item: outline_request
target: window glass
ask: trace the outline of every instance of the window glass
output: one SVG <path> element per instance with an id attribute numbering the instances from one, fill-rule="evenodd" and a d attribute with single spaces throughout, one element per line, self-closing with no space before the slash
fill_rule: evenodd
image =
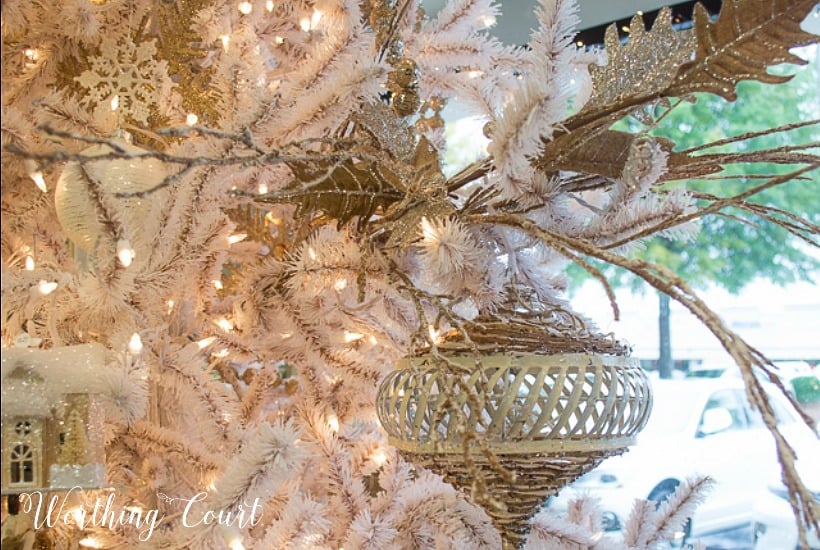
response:
<path id="1" fill-rule="evenodd" d="M 21 421 L 16 423 L 15 428 L 15 434 L 22 436 L 28 436 L 31 432 L 32 426 L 29 421 Z"/>
<path id="2" fill-rule="evenodd" d="M 734 430 L 746 428 L 746 417 L 745 408 L 742 401 L 742 397 L 734 390 L 720 390 L 712 394 L 704 408 L 704 413 L 711 409 L 724 409 L 729 412 L 732 419 L 732 425 L 727 429 Z M 701 418 L 701 424 L 703 421 L 703 414 Z"/>
<path id="3" fill-rule="evenodd" d="M 42 424 L 40 420 L 20 418 L 3 427 L 3 439 L 5 447 L 3 458 L 4 477 L 11 486 L 30 487 L 40 483 L 39 472 L 41 457 L 42 439 Z"/>
<path id="4" fill-rule="evenodd" d="M 29 484 L 34 482 L 34 458 L 32 449 L 28 445 L 22 444 L 18 444 L 12 450 L 10 458 L 10 464 L 11 472 L 10 480 L 11 484 Z"/>

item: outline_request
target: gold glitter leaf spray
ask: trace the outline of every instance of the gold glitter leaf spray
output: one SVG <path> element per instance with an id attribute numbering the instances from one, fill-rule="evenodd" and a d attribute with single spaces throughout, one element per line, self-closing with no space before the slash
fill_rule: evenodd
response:
<path id="1" fill-rule="evenodd" d="M 667 95 L 680 95 L 693 92 L 711 92 L 731 101 L 736 99 L 735 87 L 740 80 L 756 80 L 767 83 L 783 83 L 792 77 L 767 73 L 768 66 L 781 63 L 804 65 L 805 61 L 790 52 L 790 48 L 815 42 L 815 36 L 802 30 L 800 25 L 815 4 L 815 0 L 742 0 L 724 2 L 719 18 L 712 23 L 706 10 L 698 4 L 694 13 L 694 22 L 697 39 L 697 49 L 694 61 L 684 65 Z"/>

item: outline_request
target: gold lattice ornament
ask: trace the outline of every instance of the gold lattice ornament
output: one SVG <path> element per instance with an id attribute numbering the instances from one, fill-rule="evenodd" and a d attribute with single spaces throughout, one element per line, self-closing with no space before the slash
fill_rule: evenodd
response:
<path id="1" fill-rule="evenodd" d="M 653 403 L 647 376 L 618 344 L 607 338 L 578 332 L 575 336 L 527 321 L 508 319 L 477 323 L 470 328 L 470 346 L 462 342 L 442 343 L 439 356 L 428 354 L 402 359 L 378 390 L 377 412 L 390 441 L 409 461 L 443 475 L 448 482 L 473 494 L 477 503 L 483 506 L 502 535 L 505 549 L 521 547 L 531 518 L 550 496 L 609 457 L 623 452 L 646 423 Z M 486 487 L 486 495 L 476 494 L 477 482 Z"/>

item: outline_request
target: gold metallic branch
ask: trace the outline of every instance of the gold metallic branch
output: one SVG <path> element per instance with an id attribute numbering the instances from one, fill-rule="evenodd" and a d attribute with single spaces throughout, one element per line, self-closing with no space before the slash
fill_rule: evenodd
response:
<path id="1" fill-rule="evenodd" d="M 809 126 L 820 124 L 820 119 L 812 119 L 814 120 L 803 121 L 781 125 L 763 130 L 753 132 L 749 132 L 700 145 L 680 151 L 683 154 L 691 154 L 702 150 L 729 144 L 778 133 L 783 133 Z M 818 146 L 816 142 L 813 146 Z"/>
<path id="2" fill-rule="evenodd" d="M 752 187 L 742 192 L 732 196 L 723 198 L 716 198 L 711 204 L 692 213 L 664 220 L 659 223 L 627 236 L 605 246 L 605 249 L 611 250 L 632 242 L 700 218 L 706 215 L 716 213 L 724 208 L 740 204 L 746 199 L 774 186 L 785 184 L 804 174 L 820 168 L 820 161 L 784 175 L 774 177 L 761 184 Z"/>
<path id="3" fill-rule="evenodd" d="M 794 406 L 808 426 L 814 429 L 814 421 L 801 411 L 794 398 L 785 388 L 782 382 L 772 370 L 773 364 L 760 352 L 727 327 L 719 317 L 692 290 L 685 282 L 670 270 L 660 265 L 636 259 L 629 259 L 587 242 L 545 230 L 527 218 L 506 214 L 470 216 L 466 221 L 477 224 L 502 225 L 517 228 L 537 238 L 549 246 L 556 242 L 562 247 L 628 270 L 684 306 L 709 329 L 739 366 L 750 401 L 762 414 L 765 425 L 775 439 L 778 456 L 783 469 L 783 479 L 789 491 L 789 499 L 800 529 L 804 531 L 808 525 L 820 530 L 820 521 L 812 492 L 804 485 L 795 468 L 795 452 L 778 428 L 776 417 L 766 396 L 766 392 L 754 372 L 755 367 L 763 372 Z"/>

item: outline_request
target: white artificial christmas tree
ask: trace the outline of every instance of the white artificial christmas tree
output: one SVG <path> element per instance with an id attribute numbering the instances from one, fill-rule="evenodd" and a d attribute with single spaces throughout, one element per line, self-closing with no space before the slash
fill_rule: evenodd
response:
<path id="1" fill-rule="evenodd" d="M 3 347 L 25 332 L 48 348 L 97 341 L 108 348 L 106 442 L 108 485 L 118 510 L 139 510 L 143 521 L 59 521 L 40 537 L 55 547 L 238 548 L 501 548 L 502 540 L 485 511 L 435 474 L 404 461 L 388 444 L 374 412 L 378 385 L 399 359 L 421 348 L 435 351 L 440 339 L 484 315 L 501 315 L 520 289 L 548 312 L 543 329 L 581 326 L 597 337 L 594 324 L 573 311 L 565 298 L 565 266 L 575 261 L 606 284 L 590 258 L 624 266 L 685 305 L 713 331 L 739 364 L 754 402 L 780 436 L 752 366 L 767 368 L 768 361 L 729 330 L 675 274 L 620 254 L 651 234 L 685 238 L 698 217 L 746 197 L 698 205 L 682 187 L 671 190 L 663 184 L 718 171 L 716 163 L 706 167 L 662 140 L 610 130 L 612 123 L 637 111 L 652 117 L 671 107 L 668 99 L 706 90 L 731 99 L 739 78 L 774 81 L 766 66 L 797 60 L 787 49 L 816 39 L 798 28 L 813 2 L 730 1 L 717 22 L 700 12 L 693 30 L 673 30 L 667 12 L 647 32 L 636 22 L 626 46 L 609 36 L 606 52 L 581 50 L 572 43 L 578 18 L 570 0 L 541 0 L 527 49 L 503 46 L 485 30 L 500 11 L 492 0 L 455 0 L 429 17 L 414 0 L 222 1 L 73 0 L 51 3 L 3 1 L 3 233 Z M 681 488 L 676 506 L 638 516 L 646 525 L 626 531 L 623 542 L 601 539 L 593 505 L 581 501 L 573 518 L 556 518 L 547 510 L 535 517 L 527 548 L 650 546 L 669 534 L 668 520 L 682 523 L 705 482 L 697 479 Z M 447 145 L 438 117 L 444 102 L 457 102 L 485 120 L 489 156 L 448 179 L 439 159 Z M 793 471 L 793 454 L 781 437 L 780 454 L 800 524 L 817 526 L 816 507 Z M 800 165 L 778 184 L 818 166 L 806 150 L 760 151 L 752 160 Z M 218 521 L 216 511 L 232 511 L 235 521 Z M 764 52 L 753 45 L 762 35 L 771 43 Z"/>

